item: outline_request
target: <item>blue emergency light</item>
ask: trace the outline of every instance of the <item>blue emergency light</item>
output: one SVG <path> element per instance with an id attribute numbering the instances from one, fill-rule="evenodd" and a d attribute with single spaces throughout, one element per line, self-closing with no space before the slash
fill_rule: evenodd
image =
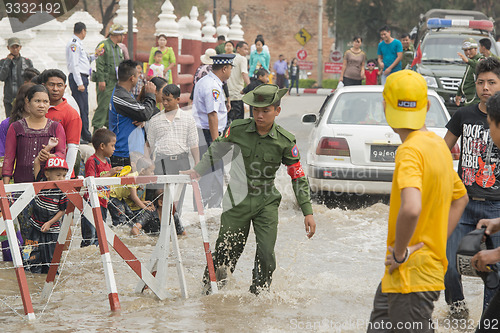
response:
<path id="1" fill-rule="evenodd" d="M 473 29 L 477 29 L 487 31 L 493 31 L 493 22 L 486 20 L 470 20 L 452 19 L 430 18 L 427 22 L 428 28 L 433 29 L 442 28 L 459 27 L 463 27 Z"/>

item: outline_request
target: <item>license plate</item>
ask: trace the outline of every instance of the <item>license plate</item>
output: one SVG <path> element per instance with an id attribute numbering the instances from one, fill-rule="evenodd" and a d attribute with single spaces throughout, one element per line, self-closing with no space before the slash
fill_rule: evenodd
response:
<path id="1" fill-rule="evenodd" d="M 370 161 L 375 162 L 394 162 L 395 160 L 395 156 L 398 146 L 390 145 L 371 145 L 371 150 Z"/>

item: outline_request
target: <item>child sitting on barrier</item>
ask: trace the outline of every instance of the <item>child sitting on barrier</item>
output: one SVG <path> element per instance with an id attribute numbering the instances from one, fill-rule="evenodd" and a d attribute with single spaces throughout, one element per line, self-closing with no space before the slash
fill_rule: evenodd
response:
<path id="1" fill-rule="evenodd" d="M 48 272 L 57 241 L 60 228 L 60 223 L 67 207 L 68 198 L 59 188 L 54 189 L 44 189 L 40 191 L 33 201 L 33 211 L 30 220 L 30 230 L 28 238 L 25 242 L 26 246 L 31 246 L 31 251 L 26 269 L 34 273 L 48 273 Z M 64 159 L 56 156 L 52 156 L 47 159 L 43 173 L 44 177 L 40 175 L 40 162 L 52 147 L 45 151 L 50 144 L 40 152 L 34 162 L 34 175 L 37 180 L 46 181 L 57 181 L 64 180 L 65 176 L 68 171 L 68 165 Z"/>
<path id="2" fill-rule="evenodd" d="M 109 158 L 112 156 L 115 149 L 116 139 L 116 135 L 111 131 L 102 127 L 101 129 L 96 130 L 91 139 L 92 144 L 95 150 L 95 154 L 91 155 L 86 162 L 85 167 L 85 177 L 111 177 L 118 173 L 123 168 L 119 166 L 112 168 Z M 86 217 L 82 215 L 81 225 L 82 237 L 82 241 L 80 247 L 85 247 L 90 245 L 94 245 L 98 246 L 98 240 L 95 227 L 90 223 Z M 110 191 L 108 186 L 104 187 L 98 187 L 99 193 L 99 200 L 103 221 L 106 221 L 109 196 Z M 88 193 L 83 197 L 88 201 Z"/>
<path id="3" fill-rule="evenodd" d="M 122 224 L 133 223 L 143 219 L 148 220 L 152 217 L 147 213 L 155 210 L 153 204 L 149 201 L 145 200 L 145 185 L 126 185 L 122 186 L 114 186 L 110 194 L 110 204 L 108 207 L 114 226 L 117 226 Z M 141 158 L 136 163 L 136 170 L 138 171 L 128 175 L 129 176 L 135 176 L 139 175 L 143 176 L 148 175 L 153 175 L 154 171 L 154 164 L 148 158 Z"/>

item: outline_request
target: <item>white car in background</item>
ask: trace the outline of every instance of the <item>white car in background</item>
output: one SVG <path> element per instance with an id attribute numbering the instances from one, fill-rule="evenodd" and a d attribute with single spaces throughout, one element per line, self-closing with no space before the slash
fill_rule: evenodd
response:
<path id="1" fill-rule="evenodd" d="M 352 86 L 340 88 L 328 97 L 320 110 L 319 114 L 307 114 L 302 117 L 302 122 L 313 127 L 309 139 L 309 145 L 305 166 L 312 193 L 319 194 L 324 194 L 328 192 L 361 194 L 390 194 L 393 173 L 395 165 L 394 161 L 396 150 L 401 143 L 400 137 L 388 125 L 385 119 L 382 101 L 383 85 L 374 86 Z M 449 114 L 439 95 L 435 91 L 429 90 L 428 95 L 430 106 L 426 119 L 426 127 L 443 138 L 447 130 L 445 126 L 450 118 Z M 458 167 L 459 147 L 455 146 L 452 151 L 455 169 Z"/>

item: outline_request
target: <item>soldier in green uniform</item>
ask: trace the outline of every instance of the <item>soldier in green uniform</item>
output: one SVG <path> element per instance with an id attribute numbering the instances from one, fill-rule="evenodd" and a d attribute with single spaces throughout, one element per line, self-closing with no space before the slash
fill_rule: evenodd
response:
<path id="1" fill-rule="evenodd" d="M 409 34 L 405 33 L 400 36 L 400 40 L 402 44 L 403 48 L 403 57 L 401 61 L 402 63 L 402 69 L 409 69 L 413 60 L 414 56 L 414 47 L 411 43 L 410 37 Z"/>
<path id="2" fill-rule="evenodd" d="M 462 50 L 464 50 L 465 55 L 459 52 L 458 54 L 466 64 L 466 69 L 457 93 L 455 100 L 455 104 L 459 107 L 463 96 L 465 106 L 473 104 L 478 104 L 480 101 L 476 94 L 475 82 L 475 78 L 476 66 L 478 62 L 484 59 L 484 58 L 481 54 L 477 52 L 478 44 L 473 38 L 469 38 L 463 41 Z"/>
<path id="3" fill-rule="evenodd" d="M 99 44 L 95 52 L 102 55 L 96 60 L 95 82 L 97 83 L 97 109 L 96 109 L 92 120 L 92 124 L 94 128 L 94 132 L 98 129 L 105 126 L 108 127 L 108 116 L 110 100 L 114 89 L 118 81 L 117 70 L 119 65 L 124 59 L 122 51 L 118 44 L 122 42 L 125 31 L 124 26 L 117 24 L 113 24 L 110 29 L 108 38 Z"/>
<path id="4" fill-rule="evenodd" d="M 218 280 L 224 280 L 228 270 L 232 273 L 244 248 L 252 221 L 257 244 L 251 292 L 258 294 L 260 290 L 269 288 L 276 265 L 274 250 L 277 235 L 278 219 L 278 209 L 281 199 L 281 195 L 274 185 L 275 175 L 281 164 L 285 164 L 292 179 L 292 187 L 303 214 L 306 232 L 309 239 L 314 235 L 316 226 L 313 216 L 308 183 L 300 164 L 300 158 L 294 135 L 275 123 L 275 118 L 281 111 L 280 100 L 287 90 L 272 84 L 264 84 L 244 96 L 242 101 L 254 107 L 254 118 L 234 120 L 223 137 L 217 138 L 194 169 L 183 172 L 196 179 L 211 170 L 211 164 L 221 159 L 233 145 L 234 151 L 241 152 L 243 162 L 240 168 L 233 166 L 235 159 L 233 155 L 229 184 L 223 200 L 223 212 L 221 216 L 221 225 L 214 253 L 214 264 Z M 204 280 L 208 285 L 208 273 L 206 272 Z"/>

